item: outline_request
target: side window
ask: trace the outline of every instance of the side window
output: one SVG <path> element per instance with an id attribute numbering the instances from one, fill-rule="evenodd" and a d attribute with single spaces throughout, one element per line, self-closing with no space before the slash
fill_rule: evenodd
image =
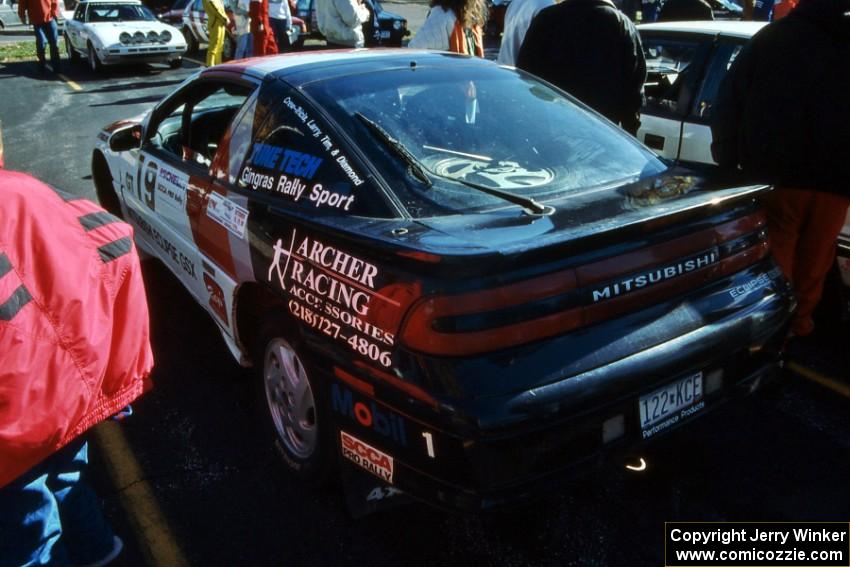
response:
<path id="1" fill-rule="evenodd" d="M 216 153 L 228 126 L 251 93 L 251 87 L 230 83 L 200 82 L 186 92 L 185 96 L 176 98 L 170 108 L 164 109 L 164 115 L 158 123 L 152 124 L 148 136 L 148 146 L 168 153 L 181 160 L 203 168 L 209 168 Z"/>
<path id="2" fill-rule="evenodd" d="M 699 120 L 708 120 L 711 116 L 712 107 L 722 81 L 743 46 L 739 44 L 724 43 L 719 45 L 711 62 L 705 80 L 702 85 L 698 96 L 695 100 L 692 115 Z"/>
<path id="3" fill-rule="evenodd" d="M 369 216 L 386 216 L 386 203 L 355 159 L 350 156 L 322 120 L 312 115 L 307 104 L 294 96 L 286 96 L 256 133 L 253 144 L 239 173 L 238 186 L 245 190 L 266 194 L 310 214 L 323 214 Z"/>
<path id="4" fill-rule="evenodd" d="M 86 7 L 86 3 L 82 3 L 77 6 L 74 14 L 73 19 L 80 22 L 84 22 L 84 16 Z"/>
<path id="5" fill-rule="evenodd" d="M 226 179 L 231 185 L 238 182 L 240 167 L 246 159 L 256 130 L 260 125 L 265 114 L 259 104 L 258 88 L 237 114 L 230 131 L 230 136 L 226 139 L 227 150 L 218 155 L 222 157 L 214 165 L 213 175 L 220 180 Z"/>
<path id="6" fill-rule="evenodd" d="M 647 67 L 647 79 L 645 84 L 646 106 L 648 110 L 684 116 L 687 112 L 690 98 L 701 69 L 701 55 L 709 48 L 698 40 L 646 37 L 643 42 Z"/>

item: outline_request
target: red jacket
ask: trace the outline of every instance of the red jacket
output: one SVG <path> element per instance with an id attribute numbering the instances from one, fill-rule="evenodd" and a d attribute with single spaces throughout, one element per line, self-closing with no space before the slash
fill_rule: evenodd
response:
<path id="1" fill-rule="evenodd" d="M 41 182 L 25 174 L 0 170 L 0 487 L 7 484 L 88 429 L 126 406 L 148 388 L 153 359 L 150 347 L 147 304 L 131 227 L 85 199 L 64 199 Z"/>
<path id="2" fill-rule="evenodd" d="M 29 20 L 29 24 L 36 25 L 41 25 L 59 17 L 59 8 L 57 0 L 20 0 L 18 7 L 18 13 L 21 20 L 26 23 L 25 12 L 28 12 Z"/>

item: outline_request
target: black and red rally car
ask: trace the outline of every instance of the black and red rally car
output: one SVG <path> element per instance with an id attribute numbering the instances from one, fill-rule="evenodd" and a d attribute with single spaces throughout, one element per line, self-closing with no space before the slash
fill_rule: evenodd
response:
<path id="1" fill-rule="evenodd" d="M 757 202 L 765 187 L 733 187 L 674 168 L 588 108 L 535 77 L 479 59 L 410 49 L 291 54 L 226 64 L 197 72 L 141 119 L 116 123 L 102 131 L 91 162 L 100 202 L 135 225 L 138 245 L 164 262 L 213 318 L 236 359 L 258 367 L 270 431 L 284 460 L 301 476 L 318 476 L 334 460 L 373 476 L 375 482 L 437 505 L 473 510 L 491 507 L 537 493 L 578 465 L 629 448 L 697 418 L 733 395 L 751 392 L 773 375 L 792 303 L 787 284 L 769 256 L 764 219 Z"/>

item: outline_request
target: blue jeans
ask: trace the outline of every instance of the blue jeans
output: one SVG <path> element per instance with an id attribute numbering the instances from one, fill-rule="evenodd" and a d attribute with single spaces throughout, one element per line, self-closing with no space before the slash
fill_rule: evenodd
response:
<path id="1" fill-rule="evenodd" d="M 38 25 L 34 25 L 34 30 L 36 38 L 36 45 L 38 61 L 42 67 L 45 63 L 45 43 L 49 43 L 51 60 L 51 65 L 54 72 L 59 72 L 60 57 L 58 47 L 58 30 L 56 20 L 53 19 L 46 23 Z"/>
<path id="2" fill-rule="evenodd" d="M 246 33 L 238 36 L 236 48 L 234 55 L 234 59 L 240 59 L 250 57 L 252 50 L 252 34 Z"/>
<path id="3" fill-rule="evenodd" d="M 5 487 L 0 492 L 0 567 L 21 567 L 35 565 L 47 565 L 61 567 L 93 563 L 105 557 L 112 550 L 114 533 L 104 517 L 96 496 L 84 479 L 84 472 L 87 465 L 87 444 L 84 439 L 78 438 Z"/>

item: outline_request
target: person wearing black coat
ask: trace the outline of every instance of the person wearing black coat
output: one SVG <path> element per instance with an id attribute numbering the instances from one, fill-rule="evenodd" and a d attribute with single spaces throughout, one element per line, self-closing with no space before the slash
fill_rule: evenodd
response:
<path id="1" fill-rule="evenodd" d="M 711 6 L 704 0 L 666 0 L 659 13 L 657 21 L 696 21 L 715 20 Z"/>
<path id="2" fill-rule="evenodd" d="M 646 75 L 646 65 L 640 38 L 633 23 L 608 0 L 566 0 L 561 3 L 544 9 L 532 21 L 519 52 L 516 66 L 554 84 L 596 110 L 634 135 L 640 125 L 639 111 L 643 101 L 643 85 Z"/>
<path id="3" fill-rule="evenodd" d="M 712 156 L 723 167 L 741 173 L 742 183 L 759 182 L 775 184 L 777 189 L 765 200 L 772 253 L 794 287 L 799 302 L 791 332 L 802 337 L 813 331 L 811 315 L 819 301 L 826 275 L 834 260 L 835 242 L 843 224 L 850 199 L 850 88 L 850 0 L 801 0 L 796 8 L 786 17 L 763 28 L 739 53 L 722 82 L 712 110 Z"/>

